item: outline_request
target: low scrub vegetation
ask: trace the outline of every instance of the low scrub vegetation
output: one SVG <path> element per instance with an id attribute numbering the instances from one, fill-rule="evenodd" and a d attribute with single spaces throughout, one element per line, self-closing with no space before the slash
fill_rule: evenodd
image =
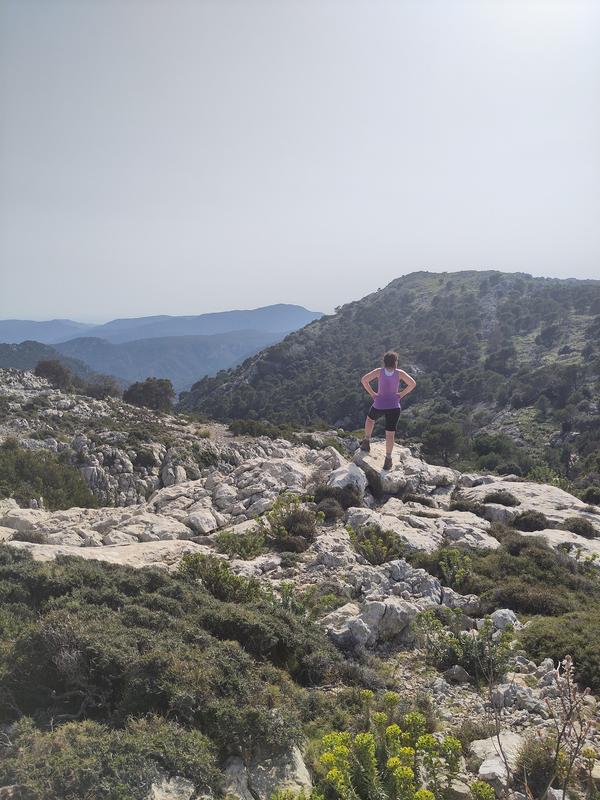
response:
<path id="1" fill-rule="evenodd" d="M 542 538 L 522 535 L 508 527 L 496 524 L 489 531 L 502 542 L 498 549 L 490 551 L 472 550 L 468 554 L 443 547 L 431 553 L 409 552 L 406 557 L 415 565 L 422 567 L 448 585 L 463 593 L 472 593 L 480 595 L 484 611 L 489 613 L 500 607 L 507 607 L 519 613 L 527 614 L 555 616 L 569 612 L 589 603 L 595 597 L 600 597 L 600 576 L 586 565 L 547 545 Z"/>
<path id="2" fill-rule="evenodd" d="M 485 495 L 484 499 L 484 503 L 494 503 L 504 505 L 510 507 L 518 506 L 520 502 L 513 494 L 505 490 L 496 490 Z"/>
<path id="3" fill-rule="evenodd" d="M 282 494 L 277 499 L 272 509 L 257 521 L 257 525 L 272 546 L 281 551 L 302 552 L 306 550 L 317 536 L 317 524 L 325 519 L 323 514 L 303 505 L 301 498 L 292 494 Z"/>
<path id="4" fill-rule="evenodd" d="M 352 543 L 356 551 L 361 555 L 371 564 L 376 566 L 403 557 L 407 549 L 405 544 L 397 534 L 389 530 L 382 529 L 374 524 L 361 526 L 355 530 L 350 527 L 348 530 Z"/>
<path id="5" fill-rule="evenodd" d="M 15 440 L 7 440 L 0 447 L 0 498 L 12 497 L 22 506 L 28 506 L 30 500 L 42 497 L 47 508 L 51 510 L 66 509 L 74 506 L 83 507 L 96 507 L 97 501 L 83 480 L 77 469 L 52 452 L 44 450 L 27 450 L 20 447 Z"/>
<path id="6" fill-rule="evenodd" d="M 561 526 L 562 528 L 585 538 L 590 539 L 598 537 L 600 534 L 591 522 L 587 519 L 583 517 L 574 516 L 566 519 Z"/>
<path id="7" fill-rule="evenodd" d="M 258 747 L 277 751 L 301 739 L 303 725 L 311 725 L 318 705 L 311 702 L 313 684 L 362 680 L 366 674 L 346 663 L 316 625 L 249 581 L 227 574 L 227 569 L 194 558 L 185 561 L 178 575 L 150 569 L 137 570 L 69 557 L 48 563 L 35 563 L 27 553 L 0 546 L 0 724 L 18 723 L 0 760 L 0 785 L 21 782 L 37 800 L 87 797 L 92 775 L 100 799 L 146 798 L 149 781 L 160 772 L 185 775 L 202 787 L 217 793 L 221 784 L 217 768 L 229 754 L 250 754 Z"/>
<path id="8" fill-rule="evenodd" d="M 514 519 L 512 524 L 517 529 L 526 532 L 532 532 L 552 527 L 552 525 L 544 514 L 540 512 L 532 510 L 528 510 L 520 513 Z"/>

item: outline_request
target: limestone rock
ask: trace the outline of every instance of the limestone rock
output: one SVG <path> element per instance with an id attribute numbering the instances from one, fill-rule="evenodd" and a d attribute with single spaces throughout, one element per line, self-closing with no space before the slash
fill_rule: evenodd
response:
<path id="1" fill-rule="evenodd" d="M 331 473 L 327 484 L 332 487 L 343 488 L 350 486 L 358 490 L 362 498 L 367 486 L 367 479 L 364 471 L 359 468 L 355 463 L 345 464 Z"/>
<path id="2" fill-rule="evenodd" d="M 186 525 L 190 527 L 196 534 L 206 534 L 210 533 L 218 528 L 218 525 L 214 515 L 210 510 L 205 508 L 203 509 L 198 509 L 189 514 L 185 521 Z"/>
<path id="3" fill-rule="evenodd" d="M 290 752 L 254 758 L 247 766 L 239 756 L 230 757 L 226 763 L 224 769 L 226 794 L 241 800 L 268 800 L 277 789 L 288 789 L 295 794 L 304 789 L 310 791 L 312 784 L 310 776 L 298 747 L 294 747 Z"/>
<path id="4" fill-rule="evenodd" d="M 146 800 L 192 800 L 196 792 L 194 784 L 187 779 L 180 776 L 170 777 L 165 777 L 153 783 Z"/>
<path id="5" fill-rule="evenodd" d="M 516 614 L 511 609 L 496 609 L 490 616 L 493 626 L 498 630 L 505 630 L 510 624 L 515 630 L 522 627 L 517 618 Z"/>
<path id="6" fill-rule="evenodd" d="M 173 540 L 175 541 L 160 541 L 90 548 L 61 545 L 34 544 L 25 542 L 11 541 L 10 546 L 19 549 L 29 550 L 35 560 L 44 561 L 49 561 L 64 555 L 69 555 L 139 568 L 153 566 L 170 570 L 176 568 L 183 555 L 187 553 L 201 553 L 208 554 L 212 552 L 209 548 L 189 541 Z"/>
<path id="7" fill-rule="evenodd" d="M 499 735 L 499 742 L 498 737 L 494 736 L 481 740 L 476 740 L 470 743 L 470 751 L 477 766 L 489 759 L 502 758 L 502 752 L 504 752 L 510 768 L 514 769 L 517 759 L 519 751 L 524 741 L 522 736 L 512 731 L 502 731 Z"/>
<path id="8" fill-rule="evenodd" d="M 376 496 L 380 496 L 384 494 L 396 494 L 403 491 L 407 491 L 422 494 L 431 494 L 436 487 L 455 485 L 459 473 L 449 468 L 430 465 L 412 455 L 408 447 L 395 446 L 393 453 L 393 465 L 391 470 L 384 471 L 383 466 L 385 455 L 385 444 L 381 442 L 371 442 L 371 453 L 366 453 L 359 449 L 354 453 L 354 462 L 364 471 L 371 489 Z"/>

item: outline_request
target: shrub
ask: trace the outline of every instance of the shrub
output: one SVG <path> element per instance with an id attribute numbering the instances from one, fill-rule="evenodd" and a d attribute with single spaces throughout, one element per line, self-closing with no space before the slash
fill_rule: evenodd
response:
<path id="1" fill-rule="evenodd" d="M 516 775 L 521 785 L 527 785 L 536 797 L 543 795 L 547 787 L 551 785 L 557 777 L 556 770 L 560 771 L 561 754 L 559 757 L 559 764 L 555 765 L 556 740 L 548 734 L 542 735 L 534 733 L 526 738 L 517 755 L 516 768 Z M 561 751 L 563 763 L 565 754 Z"/>
<path id="2" fill-rule="evenodd" d="M 470 784 L 470 792 L 472 800 L 496 800 L 496 793 L 491 785 L 482 780 L 476 780 Z"/>
<path id="3" fill-rule="evenodd" d="M 315 501 L 318 505 L 322 500 L 329 498 L 336 500 L 345 511 L 350 507 L 358 507 L 362 506 L 362 497 L 360 492 L 357 487 L 350 485 L 343 487 L 334 487 L 321 484 L 315 491 Z"/>
<path id="4" fill-rule="evenodd" d="M 274 425 L 266 421 L 245 419 L 235 419 L 229 423 L 229 430 L 235 435 L 246 435 L 254 437 L 259 437 L 264 436 L 273 439 L 285 437 L 289 438 L 292 432 L 292 429 L 282 425 Z"/>
<path id="5" fill-rule="evenodd" d="M 492 720 L 479 719 L 475 717 L 473 718 L 467 718 L 463 719 L 459 727 L 453 732 L 453 736 L 460 741 L 463 751 L 466 756 L 469 752 L 470 744 L 474 741 L 488 738 L 495 734 L 496 728 Z"/>
<path id="6" fill-rule="evenodd" d="M 450 510 L 456 511 L 469 512 L 481 517 L 484 517 L 485 512 L 485 508 L 483 504 L 478 502 L 467 499 L 458 492 L 454 491 L 451 496 L 450 506 Z"/>
<path id="7" fill-rule="evenodd" d="M 99 800 L 145 800 L 152 783 L 165 775 L 180 775 L 192 780 L 197 789 L 212 793 L 221 789 L 221 776 L 217 767 L 215 749 L 211 742 L 198 731 L 191 731 L 153 715 L 146 719 L 130 720 L 123 730 L 115 730 L 91 721 L 69 722 L 48 732 L 39 731 L 29 719 L 22 719 L 11 733 L 11 744 L 0 765 L 0 784 L 15 783 L 24 786 L 32 800 L 79 800 L 83 797 L 93 797 Z"/>
<path id="8" fill-rule="evenodd" d="M 595 607 L 560 616 L 533 620 L 520 634 L 520 639 L 529 656 L 538 662 L 547 657 L 552 658 L 555 663 L 562 660 L 566 655 L 572 655 L 576 668 L 577 679 L 582 686 L 589 687 L 595 693 L 600 692 L 600 611 Z"/>
<path id="9" fill-rule="evenodd" d="M 589 504 L 596 505 L 600 504 L 600 486 L 588 486 L 584 491 L 581 497 L 583 501 Z"/>
<path id="10" fill-rule="evenodd" d="M 598 596 L 600 585 L 600 576 L 595 569 L 551 547 L 541 538 L 533 536 L 523 536 L 511 528 L 494 524 L 489 532 L 501 541 L 501 546 L 493 551 L 470 550 L 469 554 L 470 566 L 460 585 L 460 592 L 478 594 L 481 599 L 483 610 L 489 613 L 502 606 L 527 614 L 562 614 L 588 604 L 592 596 Z M 430 553 L 408 551 L 406 558 L 414 565 L 425 569 L 432 575 L 444 580 L 441 564 L 446 548 L 441 548 Z M 502 581 L 498 581 L 499 574 L 503 576 Z"/>
<path id="11" fill-rule="evenodd" d="M 135 461 L 135 465 L 139 467 L 147 468 L 151 468 L 157 466 L 156 458 L 153 452 L 149 450 L 138 450 L 136 456 Z"/>
<path id="12" fill-rule="evenodd" d="M 546 516 L 540 512 L 532 510 L 521 512 L 521 513 L 515 517 L 512 523 L 515 528 L 522 531 L 531 532 L 548 528 L 551 526 Z"/>
<path id="13" fill-rule="evenodd" d="M 484 498 L 484 503 L 495 503 L 510 507 L 512 507 L 520 505 L 520 501 L 512 494 L 505 490 L 498 490 L 486 494 Z"/>
<path id="14" fill-rule="evenodd" d="M 27 531 L 17 531 L 11 536 L 11 540 L 31 543 L 36 544 L 42 544 L 46 543 L 46 536 L 40 531 L 31 530 Z"/>
<path id="15" fill-rule="evenodd" d="M 110 397 L 120 398 L 122 395 L 122 389 L 116 379 L 109 375 L 98 375 L 91 381 L 85 384 L 81 391 L 84 395 L 101 400 Z"/>
<path id="16" fill-rule="evenodd" d="M 43 360 L 39 361 L 34 370 L 35 375 L 44 378 L 53 386 L 58 389 L 65 391 L 71 388 L 73 379 L 71 371 L 59 361 L 50 359 L 51 360 Z"/>
<path id="17" fill-rule="evenodd" d="M 317 508 L 318 512 L 322 513 L 326 522 L 331 523 L 343 518 L 345 514 L 344 510 L 338 501 L 331 497 L 325 498 L 318 503 Z"/>
<path id="18" fill-rule="evenodd" d="M 566 530 L 588 539 L 595 538 L 600 535 L 592 523 L 587 519 L 583 517 L 573 516 L 565 519 L 561 527 Z"/>
<path id="19" fill-rule="evenodd" d="M 361 526 L 356 530 L 349 528 L 348 530 L 354 549 L 371 564 L 376 566 L 403 557 L 406 551 L 406 545 L 395 532 L 382 529 L 374 524 Z"/>
<path id="20" fill-rule="evenodd" d="M 256 528 L 242 533 L 236 533 L 231 530 L 225 530 L 218 533 L 215 538 L 217 549 L 222 553 L 245 560 L 250 560 L 255 558 L 264 553 L 266 549 L 266 539 L 262 530 Z"/>
<path id="21" fill-rule="evenodd" d="M 441 574 L 446 585 L 458 591 L 459 592 L 471 574 L 472 562 L 470 556 L 462 551 L 452 548 L 445 548 L 440 551 L 439 560 L 439 565 Z"/>
<path id="22" fill-rule="evenodd" d="M 157 411 L 168 411 L 171 409 L 175 394 L 171 381 L 167 379 L 161 379 L 153 377 L 149 377 L 144 382 L 136 382 L 129 386 L 127 390 L 123 393 L 123 400 L 128 403 L 142 407 L 147 407 Z"/>
<path id="23" fill-rule="evenodd" d="M 98 503 L 76 469 L 52 452 L 27 450 L 19 447 L 16 442 L 7 441 L 0 446 L 0 497 L 13 497 L 21 506 L 27 506 L 31 499 L 43 497 L 46 506 L 51 510 L 66 509 L 74 506 L 81 507 L 95 507 Z"/>
<path id="24" fill-rule="evenodd" d="M 322 515 L 302 506 L 300 498 L 296 495 L 282 494 L 275 503 L 271 511 L 258 521 L 258 525 L 270 542 L 279 550 L 295 552 L 303 552 L 316 537 L 317 531 L 316 524 L 322 519 Z"/>
<path id="25" fill-rule="evenodd" d="M 468 631 L 457 630 L 461 614 L 457 611 L 450 615 L 450 627 L 445 626 L 432 610 L 419 613 L 413 624 L 420 646 L 424 648 L 427 661 L 439 669 L 446 669 L 457 664 L 463 667 L 477 682 L 495 680 L 506 672 L 513 632 L 507 629 L 497 636 L 489 619 L 486 620 L 476 636 L 471 635 Z"/>
<path id="26" fill-rule="evenodd" d="M 328 794 L 337 800 L 346 800 L 350 797 L 366 799 L 377 797 L 383 800 L 431 800 L 447 791 L 458 772 L 461 753 L 460 743 L 452 737 L 446 737 L 440 741 L 424 730 L 425 719 L 419 714 L 407 714 L 409 725 L 403 729 L 396 723 L 390 724 L 386 712 L 378 712 L 374 717 L 373 732 L 361 732 L 354 735 L 346 732 L 331 733 L 322 738 L 320 761 L 322 780 Z"/>
<path id="27" fill-rule="evenodd" d="M 151 714 L 175 720 L 190 731 L 199 731 L 213 741 L 221 758 L 240 751 L 252 754 L 258 747 L 273 750 L 288 747 L 300 739 L 300 700 L 307 698 L 301 685 L 337 683 L 342 677 L 350 678 L 351 664 L 346 665 L 323 631 L 307 619 L 298 616 L 267 594 L 241 603 L 216 600 L 197 580 L 153 569 L 133 569 L 70 557 L 47 563 L 35 563 L 28 553 L 0 546 L 0 672 L 3 690 L 0 694 L 0 723 L 12 723 L 21 715 L 32 716 L 40 726 L 59 725 L 67 719 L 90 717 L 111 729 L 121 729 L 128 718 Z M 365 679 L 366 673 L 355 669 L 354 683 Z M 309 702 L 303 719 L 311 720 Z"/>
<path id="28" fill-rule="evenodd" d="M 259 597 L 262 593 L 260 582 L 254 578 L 249 578 L 235 575 L 224 560 L 214 556 L 196 553 L 184 555 L 178 568 L 178 572 L 184 577 L 194 580 L 200 580 L 209 593 L 218 599 L 238 603 L 248 602 Z"/>

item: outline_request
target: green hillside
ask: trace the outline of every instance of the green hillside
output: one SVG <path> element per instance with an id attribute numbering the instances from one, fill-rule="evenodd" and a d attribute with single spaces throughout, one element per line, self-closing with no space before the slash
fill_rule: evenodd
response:
<path id="1" fill-rule="evenodd" d="M 25 341 L 18 344 L 12 343 L 0 343 L 0 368 L 10 368 L 33 371 L 38 363 L 43 360 L 59 361 L 75 375 L 83 379 L 87 379 L 94 375 L 92 369 L 85 363 L 79 359 L 63 354 L 51 346 L 35 341 Z"/>
<path id="2" fill-rule="evenodd" d="M 415 272 L 392 281 L 387 287 L 340 308 L 335 315 L 323 317 L 248 360 L 239 367 L 200 381 L 181 397 L 181 408 L 199 410 L 219 419 L 264 419 L 277 424 L 341 426 L 351 430 L 362 425 L 369 402 L 359 383 L 361 375 L 378 364 L 385 349 L 398 349 L 401 366 L 416 377 L 417 388 L 406 402 L 400 434 L 425 442 L 430 455 L 445 461 L 457 460 L 489 469 L 505 466 L 526 473 L 539 462 L 570 479 L 597 470 L 599 433 L 598 410 L 600 364 L 600 281 L 559 280 L 490 271 L 467 271 L 454 273 Z M 487 444 L 480 435 L 474 450 L 473 438 L 484 431 L 489 435 L 506 434 L 511 440 Z M 444 437 L 452 439 L 448 448 L 439 443 Z"/>

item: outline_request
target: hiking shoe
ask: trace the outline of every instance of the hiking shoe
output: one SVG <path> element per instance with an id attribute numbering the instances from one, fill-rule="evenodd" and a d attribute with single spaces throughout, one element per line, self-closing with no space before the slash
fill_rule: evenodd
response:
<path id="1" fill-rule="evenodd" d="M 383 469 L 386 470 L 390 470 L 392 466 L 392 457 L 388 455 L 388 456 L 385 457 Z"/>
<path id="2" fill-rule="evenodd" d="M 369 453 L 370 451 L 370 439 L 364 437 L 360 444 L 360 450 Z"/>

